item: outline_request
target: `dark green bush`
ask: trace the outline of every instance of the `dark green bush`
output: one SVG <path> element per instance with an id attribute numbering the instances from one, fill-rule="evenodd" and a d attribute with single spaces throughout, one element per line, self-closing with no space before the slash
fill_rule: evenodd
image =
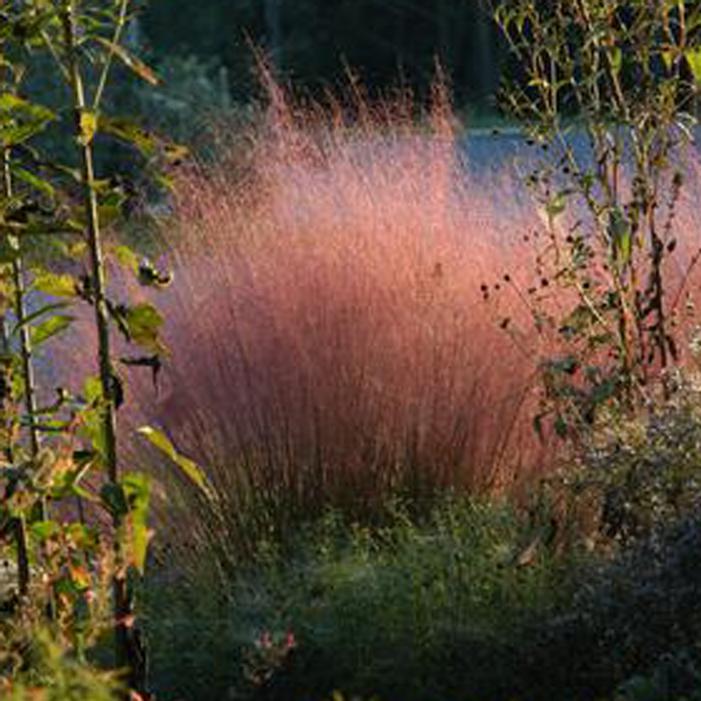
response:
<path id="1" fill-rule="evenodd" d="M 519 564 L 519 556 L 540 538 L 508 506 L 447 499 L 423 523 L 409 517 L 404 508 L 395 508 L 387 526 L 371 530 L 347 523 L 335 514 L 301 531 L 287 544 L 262 546 L 257 561 L 226 588 L 200 577 L 195 584 L 174 581 L 166 598 L 159 595 L 161 584 L 151 593 L 147 616 L 152 634 L 153 666 L 158 674 L 155 687 L 200 700 L 223 698 L 228 693 L 247 698 L 322 698 L 338 688 L 351 695 L 391 699 L 460 698 L 509 699 L 529 642 L 522 635 L 536 620 L 555 612 L 557 603 L 566 601 L 574 567 L 552 558 L 545 546 L 535 548 L 528 564 Z"/>

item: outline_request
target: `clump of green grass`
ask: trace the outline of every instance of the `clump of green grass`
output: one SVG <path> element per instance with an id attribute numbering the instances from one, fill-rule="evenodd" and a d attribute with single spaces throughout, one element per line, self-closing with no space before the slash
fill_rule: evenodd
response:
<path id="1" fill-rule="evenodd" d="M 262 544 L 255 562 L 239 572 L 226 588 L 218 579 L 174 583 L 166 599 L 154 588 L 147 608 L 158 687 L 191 699 L 240 698 L 321 698 L 340 687 L 350 694 L 402 699 L 445 698 L 506 698 L 514 686 L 513 660 L 523 660 L 521 633 L 529 622 L 548 615 L 567 596 L 572 571 L 543 545 L 526 561 L 521 556 L 540 537 L 508 505 L 483 503 L 448 497 L 424 519 L 411 518 L 406 507 L 396 503 L 388 508 L 385 524 L 371 529 L 350 523 L 336 512 L 290 536 L 285 542 Z"/>

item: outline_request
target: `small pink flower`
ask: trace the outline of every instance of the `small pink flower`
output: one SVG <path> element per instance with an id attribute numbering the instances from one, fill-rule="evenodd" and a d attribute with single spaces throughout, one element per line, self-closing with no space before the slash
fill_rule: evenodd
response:
<path id="1" fill-rule="evenodd" d="M 297 645 L 296 637 L 292 631 L 288 631 L 286 635 L 285 642 L 285 646 L 287 650 L 295 649 Z"/>

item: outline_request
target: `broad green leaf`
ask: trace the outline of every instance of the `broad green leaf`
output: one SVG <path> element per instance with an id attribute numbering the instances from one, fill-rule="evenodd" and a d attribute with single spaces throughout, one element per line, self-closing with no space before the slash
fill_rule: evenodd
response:
<path id="1" fill-rule="evenodd" d="M 129 247 L 125 245 L 119 245 L 114 250 L 115 257 L 120 265 L 137 275 L 139 268 L 139 259 L 136 253 Z"/>
<path id="2" fill-rule="evenodd" d="M 189 479 L 208 497 L 212 498 L 212 490 L 204 473 L 198 465 L 191 459 L 179 453 L 166 435 L 162 432 L 150 426 L 144 426 L 139 428 L 137 432 L 143 436 L 155 447 L 167 456 L 172 462 L 176 464 Z"/>
<path id="3" fill-rule="evenodd" d="M 74 320 L 74 317 L 66 315 L 57 315 L 51 317 L 35 327 L 31 328 L 30 333 L 33 346 L 38 347 L 50 339 L 66 330 Z"/>
<path id="4" fill-rule="evenodd" d="M 60 526 L 56 521 L 50 520 L 45 521 L 38 521 L 31 524 L 31 532 L 34 537 L 42 543 L 60 532 Z"/>
<path id="5" fill-rule="evenodd" d="M 103 396 L 102 385 L 100 378 L 94 375 L 86 378 L 84 382 L 84 386 L 83 391 L 85 396 L 85 400 L 90 404 L 95 404 L 101 400 Z"/>
<path id="6" fill-rule="evenodd" d="M 159 311 L 151 303 L 141 303 L 127 309 L 124 318 L 128 331 L 130 340 L 134 343 L 147 349 L 155 351 L 161 350 L 161 345 L 159 341 L 159 331 L 165 321 Z"/>
<path id="7" fill-rule="evenodd" d="M 100 36 L 95 36 L 94 39 L 102 45 L 111 53 L 116 56 L 132 71 L 141 78 L 153 86 L 158 86 L 161 82 L 152 69 L 122 46 L 114 43 Z"/>
<path id="8" fill-rule="evenodd" d="M 687 50 L 684 55 L 693 74 L 695 82 L 699 85 L 701 85 L 701 45 Z"/>
<path id="9" fill-rule="evenodd" d="M 84 438 L 88 440 L 101 466 L 106 465 L 108 452 L 107 447 L 107 440 L 105 430 L 105 423 L 103 419 L 104 413 L 104 409 L 100 404 L 83 409 L 81 412 L 82 424 L 81 433 Z"/>
<path id="10" fill-rule="evenodd" d="M 59 274 L 48 272 L 40 272 L 35 279 L 33 285 L 36 290 L 53 296 L 62 297 L 77 297 L 77 286 L 76 281 L 70 274 Z"/>

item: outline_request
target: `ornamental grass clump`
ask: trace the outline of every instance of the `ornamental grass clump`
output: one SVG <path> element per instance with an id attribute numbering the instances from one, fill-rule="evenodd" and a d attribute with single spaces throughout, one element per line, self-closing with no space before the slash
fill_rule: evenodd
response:
<path id="1" fill-rule="evenodd" d="M 539 442 L 531 429 L 537 339 L 516 344 L 494 320 L 495 310 L 482 303 L 482 283 L 496 270 L 509 269 L 518 277 L 524 255 L 523 241 L 509 232 L 536 219 L 536 214 L 511 203 L 508 186 L 488 194 L 467 176 L 445 93 L 436 89 L 432 109 L 417 123 L 408 97 L 373 105 L 361 96 L 324 106 L 298 104 L 273 83 L 265 124 L 249 134 L 247 150 L 237 151 L 231 168 L 224 153 L 220 165 L 195 167 L 178 183 L 173 230 L 167 236 L 168 256 L 178 282 L 158 298 L 166 313 L 165 337 L 173 353 L 163 367 L 159 398 L 141 403 L 139 420 L 156 421 L 172 436 L 179 450 L 205 467 L 218 495 L 217 507 L 192 520 L 191 533 L 228 550 L 251 546 L 261 534 L 277 533 L 332 506 L 369 519 L 391 494 L 409 495 L 418 506 L 448 487 L 481 491 L 505 488 L 547 463 L 548 446 Z M 515 318 L 529 312 L 514 294 L 498 311 Z M 504 198 L 503 208 L 489 202 L 496 195 Z"/>

